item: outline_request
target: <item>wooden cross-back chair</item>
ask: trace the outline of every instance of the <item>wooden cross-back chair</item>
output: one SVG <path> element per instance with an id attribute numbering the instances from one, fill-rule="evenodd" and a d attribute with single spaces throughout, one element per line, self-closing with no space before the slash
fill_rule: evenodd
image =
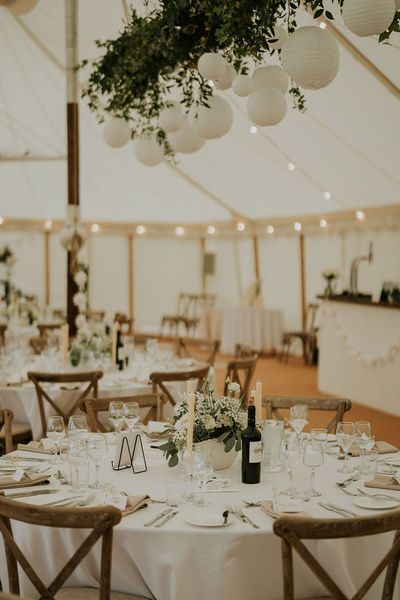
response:
<path id="1" fill-rule="evenodd" d="M 83 508 L 53 508 L 22 503 L 0 497 L 0 530 L 4 541 L 10 592 L 20 596 L 19 566 L 36 590 L 41 600 L 66 600 L 83 597 L 89 600 L 97 597 L 101 600 L 107 600 L 112 599 L 111 585 L 111 574 L 113 527 L 121 521 L 121 513 L 117 508 L 110 506 Z M 91 530 L 87 536 L 49 585 L 45 584 L 31 564 L 31 559 L 27 557 L 14 539 L 12 525 L 12 521 L 20 522 L 37 526 L 54 528 Z M 95 544 L 101 540 L 101 555 L 99 588 L 63 587 L 66 581 L 79 565 Z M 133 600 L 144 600 L 137 596 L 118 593 L 119 600 L 123 597 Z M 48 563 L 43 561 L 43 577 L 48 578 Z M 37 556 L 38 549 L 36 545 L 31 548 L 32 554 Z"/>
<path id="2" fill-rule="evenodd" d="M 90 321 L 97 323 L 99 323 L 103 322 L 105 318 L 106 312 L 105 310 L 87 310 L 85 314 L 86 318 Z"/>
<path id="3" fill-rule="evenodd" d="M 317 312 L 320 304 L 315 303 L 308 303 L 305 329 L 294 331 L 287 331 L 283 333 L 282 340 L 282 347 L 281 360 L 287 362 L 289 357 L 290 349 L 294 340 L 299 339 L 302 344 L 304 363 L 309 365 L 312 361 L 313 355 L 316 345 L 317 337 L 316 339 L 317 330 L 315 323 Z"/>
<path id="4" fill-rule="evenodd" d="M 237 359 L 250 358 L 254 357 L 254 355 L 259 355 L 260 353 L 248 345 L 240 343 L 236 343 L 235 346 L 235 358 Z"/>
<path id="5" fill-rule="evenodd" d="M 120 401 L 121 402 L 137 402 L 140 408 L 148 408 L 149 410 L 141 420 L 146 425 L 151 420 L 161 420 L 162 409 L 161 400 L 159 394 L 150 393 L 141 395 L 103 398 L 90 398 L 85 400 L 83 407 L 84 412 L 87 414 L 89 426 L 92 432 L 103 432 L 111 431 L 112 427 L 108 428 L 98 417 L 100 413 L 108 413 L 110 402 Z"/>
<path id="6" fill-rule="evenodd" d="M 258 354 L 253 354 L 251 358 L 236 359 L 229 361 L 227 366 L 226 381 L 229 377 L 230 382 L 237 382 L 241 387 L 242 408 L 246 409 L 248 405 L 248 400 L 251 381 L 253 377 L 258 359 Z M 224 393 L 226 396 L 228 392 L 228 384 L 225 380 Z"/>
<path id="7" fill-rule="evenodd" d="M 61 328 L 64 323 L 62 322 L 59 322 L 55 323 L 39 323 L 37 326 L 37 330 L 38 328 L 40 338 L 41 338 L 46 342 L 47 342 L 48 336 L 54 333 Z"/>
<path id="8" fill-rule="evenodd" d="M 285 420 L 284 416 L 280 413 L 280 409 L 289 410 L 293 405 L 297 404 L 306 405 L 309 410 L 324 411 L 334 413 L 331 419 L 325 427 L 329 433 L 335 432 L 339 422 L 343 421 L 344 414 L 351 409 L 352 403 L 350 400 L 341 398 L 330 398 L 326 399 L 318 398 L 286 397 L 265 396 L 262 401 L 263 408 L 266 408 L 266 419 L 272 419 Z"/>
<path id="9" fill-rule="evenodd" d="M 220 346 L 220 340 L 214 339 L 207 339 L 179 337 L 177 339 L 177 353 L 179 357 L 184 357 L 195 358 L 200 356 L 204 361 L 213 366 L 214 366 L 215 358 Z"/>
<path id="10" fill-rule="evenodd" d="M 0 347 L 4 347 L 5 345 L 5 336 L 7 328 L 7 325 L 5 324 L 0 324 Z"/>
<path id="11" fill-rule="evenodd" d="M 208 376 L 210 366 L 208 365 L 194 369 L 190 369 L 185 371 L 169 372 L 154 372 L 150 374 L 150 379 L 153 385 L 153 393 L 157 393 L 158 388 L 164 396 L 166 400 L 170 402 L 175 407 L 176 401 L 171 391 L 167 386 L 168 383 L 179 382 L 184 382 L 193 379 L 197 380 L 197 390 L 200 390 Z M 161 413 L 161 419 L 164 417 Z"/>
<path id="12" fill-rule="evenodd" d="M 120 326 L 121 331 L 123 335 L 130 335 L 132 334 L 133 326 L 134 319 L 130 318 L 125 314 L 121 313 L 116 313 L 114 317 L 114 322 L 118 322 Z"/>
<path id="13" fill-rule="evenodd" d="M 0 409 L 0 427 L 1 431 L 0 436 L 0 443 L 3 447 L 4 453 L 10 453 L 13 449 L 13 438 L 12 434 L 13 414 L 12 410 L 6 409 Z"/>
<path id="14" fill-rule="evenodd" d="M 309 567 L 329 593 L 329 597 L 338 600 L 351 600 L 343 592 L 301 540 L 305 539 L 310 540 L 348 538 L 370 536 L 393 531 L 394 535 L 393 544 L 374 570 L 366 579 L 356 594 L 352 596 L 352 600 L 361 600 L 380 575 L 386 568 L 386 573 L 383 586 L 382 600 L 390 600 L 393 596 L 393 592 L 400 559 L 400 511 L 368 517 L 345 519 L 322 519 L 291 517 L 281 518 L 274 522 L 273 528 L 276 535 L 282 538 L 282 552 L 284 591 L 284 600 L 294 600 L 293 549 Z"/>
<path id="15" fill-rule="evenodd" d="M 45 400 L 55 410 L 57 415 L 61 415 L 67 423 L 70 416 L 80 409 L 84 401 L 89 395 L 97 398 L 98 392 L 98 381 L 103 375 L 103 371 L 88 371 L 90 372 L 70 373 L 57 373 L 27 372 L 28 379 L 32 381 L 36 390 L 41 421 L 43 437 L 46 437 L 46 432 L 47 422 L 45 410 Z M 59 405 L 59 403 L 50 395 L 49 391 L 43 387 L 43 384 L 52 384 L 56 385 L 69 384 L 77 384 L 78 396 L 73 404 L 67 411 Z M 83 389 L 79 390 L 79 384 L 83 385 Z M 75 390 L 68 388 L 68 391 L 75 391 Z"/>

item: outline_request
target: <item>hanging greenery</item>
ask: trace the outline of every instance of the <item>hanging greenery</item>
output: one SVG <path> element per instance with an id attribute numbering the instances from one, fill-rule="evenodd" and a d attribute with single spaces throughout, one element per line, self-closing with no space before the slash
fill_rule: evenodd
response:
<path id="1" fill-rule="evenodd" d="M 305 8 L 316 18 L 334 19 L 332 13 L 324 7 L 325 0 L 160 0 L 155 8 L 151 8 L 149 0 L 145 0 L 147 14 L 141 17 L 136 10 L 132 9 L 130 20 L 116 39 L 95 42 L 103 55 L 92 61 L 84 61 L 80 67 L 89 67 L 91 72 L 83 93 L 88 100 L 90 108 L 97 113 L 101 122 L 106 112 L 129 122 L 133 137 L 151 134 L 163 147 L 167 155 L 173 154 L 166 132 L 159 126 L 158 119 L 161 111 L 170 105 L 171 97 L 178 97 L 186 112 L 200 105 L 208 106 L 208 101 L 213 92 L 211 83 L 201 76 L 197 68 L 199 57 L 207 52 L 219 52 L 239 73 L 246 74 L 250 66 L 262 62 L 267 54 L 272 55 L 280 50 L 276 49 L 274 27 L 278 25 L 285 28 L 291 35 L 297 28 L 296 16 L 301 6 Z M 292 96 L 294 105 L 301 110 L 305 109 L 304 95 L 293 81 L 289 91 Z M 381 40 L 387 40 L 390 32 L 399 30 L 398 13 L 387 31 L 381 35 Z M 330 0 L 329 5 L 342 7 L 344 0 Z"/>

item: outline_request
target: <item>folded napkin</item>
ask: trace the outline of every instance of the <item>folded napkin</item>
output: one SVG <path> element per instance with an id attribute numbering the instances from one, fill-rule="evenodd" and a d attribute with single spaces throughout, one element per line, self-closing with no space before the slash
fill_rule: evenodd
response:
<path id="1" fill-rule="evenodd" d="M 387 442 L 383 441 L 377 441 L 372 449 L 374 451 L 379 453 L 377 454 L 382 454 L 398 452 L 398 448 L 391 444 Z M 355 457 L 360 456 L 360 447 L 355 444 L 351 448 L 348 455 Z"/>
<path id="2" fill-rule="evenodd" d="M 149 499 L 149 495 L 133 496 L 128 496 L 126 506 L 124 510 L 122 510 L 122 516 L 126 516 L 135 512 L 140 509 L 148 506 L 147 500 Z"/>
<path id="3" fill-rule="evenodd" d="M 294 516 L 297 517 L 303 517 L 301 518 L 307 517 L 312 518 L 308 514 L 300 511 L 298 512 L 281 512 L 273 510 L 273 505 L 272 501 L 261 501 L 261 507 L 264 512 L 274 519 L 282 517 Z"/>
<path id="4" fill-rule="evenodd" d="M 17 449 L 20 450 L 31 452 L 53 455 L 55 454 L 55 449 L 45 449 L 42 444 L 41 442 L 36 441 L 32 441 L 27 444 L 18 444 Z"/>
<path id="5" fill-rule="evenodd" d="M 400 484 L 394 475 L 390 475 L 376 474 L 373 480 L 367 481 L 363 484 L 367 487 L 377 488 L 381 489 L 392 490 L 400 491 Z"/>
<path id="6" fill-rule="evenodd" d="M 49 475 L 37 474 L 32 474 L 24 473 L 21 479 L 17 481 L 8 475 L 6 476 L 0 476 L 0 489 L 9 489 L 22 487 L 26 487 L 41 484 L 49 484 Z"/>

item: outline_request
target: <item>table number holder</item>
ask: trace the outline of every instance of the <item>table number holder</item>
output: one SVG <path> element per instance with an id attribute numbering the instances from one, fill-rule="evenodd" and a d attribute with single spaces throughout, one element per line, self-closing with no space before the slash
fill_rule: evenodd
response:
<path id="1" fill-rule="evenodd" d="M 119 454 L 117 462 L 111 461 L 112 469 L 117 471 L 131 468 L 133 473 L 134 474 L 138 474 L 143 473 L 147 471 L 147 464 L 144 450 L 143 445 L 140 434 L 136 434 L 133 444 L 133 449 L 131 449 L 131 445 L 127 434 L 122 434 L 122 438 L 121 443 L 119 450 Z M 139 448 L 139 452 L 143 460 L 144 468 L 140 470 L 137 470 L 134 463 L 137 447 Z M 123 459 L 124 451 L 125 449 L 128 454 L 129 458 L 128 464 L 124 464 L 126 459 Z M 132 438 L 131 441 L 132 444 Z"/>

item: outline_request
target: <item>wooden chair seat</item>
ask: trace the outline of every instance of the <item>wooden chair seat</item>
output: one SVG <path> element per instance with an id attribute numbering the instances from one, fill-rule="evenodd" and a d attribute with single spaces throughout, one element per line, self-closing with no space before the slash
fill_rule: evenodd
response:
<path id="1" fill-rule="evenodd" d="M 27 436 L 32 435 L 31 429 L 29 424 L 28 423 L 24 423 L 18 422 L 13 421 L 11 429 L 13 438 L 14 439 L 21 436 Z M 0 439 L 4 440 L 5 434 L 5 433 L 3 429 L 0 432 Z"/>
<path id="2" fill-rule="evenodd" d="M 97 588 L 81 587 L 65 587 L 58 592 L 56 596 L 56 600 L 99 600 L 99 591 Z M 133 595 L 120 592 L 111 591 L 110 600 L 147 600 L 142 596 Z"/>

